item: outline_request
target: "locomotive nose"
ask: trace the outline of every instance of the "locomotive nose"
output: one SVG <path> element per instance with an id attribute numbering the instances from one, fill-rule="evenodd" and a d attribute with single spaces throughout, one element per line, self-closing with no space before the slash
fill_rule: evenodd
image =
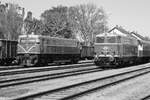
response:
<path id="1" fill-rule="evenodd" d="M 103 47 L 102 51 L 100 52 L 105 55 L 109 54 L 109 50 L 110 51 L 108 47 Z"/>
<path id="2" fill-rule="evenodd" d="M 111 48 L 107 47 L 104 47 L 101 52 L 101 54 L 106 55 L 104 56 L 109 55 L 111 55 L 113 57 L 115 55 L 115 51 Z"/>

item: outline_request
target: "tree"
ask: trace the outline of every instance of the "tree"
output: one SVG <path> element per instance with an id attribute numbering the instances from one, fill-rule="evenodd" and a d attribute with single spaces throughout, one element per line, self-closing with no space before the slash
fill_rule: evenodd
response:
<path id="1" fill-rule="evenodd" d="M 6 5 L 2 4 L 0 4 L 0 38 L 6 38 L 7 34 L 8 34 L 7 25 L 7 18 L 6 9 Z"/>
<path id="2" fill-rule="evenodd" d="M 16 40 L 17 39 L 19 34 L 21 34 L 21 30 L 23 23 L 24 12 L 24 8 L 22 8 L 18 5 L 17 4 L 13 4 L 9 3 L 8 6 L 6 13 L 6 20 L 8 32 L 7 34 L 7 38 L 14 40 Z M 18 12 L 21 11 L 21 13 Z"/>
<path id="3" fill-rule="evenodd" d="M 42 20 L 39 20 L 35 18 L 33 18 L 32 24 L 33 22 L 32 26 L 32 30 L 35 34 L 42 35 L 46 35 L 43 33 L 47 33 L 45 25 L 42 23 Z"/>
<path id="4" fill-rule="evenodd" d="M 86 44 L 88 44 L 93 43 L 95 39 L 95 35 L 102 33 L 106 30 L 108 29 L 106 25 L 107 23 L 107 16 L 103 9 L 104 8 L 97 8 L 95 5 L 91 4 L 85 4 L 81 5 L 69 7 L 65 7 L 61 6 L 54 7 L 51 9 L 44 11 L 41 15 L 42 20 L 43 18 L 43 22 L 46 28 L 48 34 L 44 34 L 47 35 L 59 37 L 74 38 L 76 38 L 79 32 L 82 37 L 83 35 Z"/>
<path id="5" fill-rule="evenodd" d="M 60 6 L 56 6 L 58 7 L 52 7 L 54 8 L 44 11 L 41 15 L 41 16 L 43 20 L 43 22 L 45 26 L 48 33 L 44 35 L 47 35 L 59 37 L 63 37 L 70 38 L 71 36 L 71 30 L 70 30 L 67 16 L 67 12 L 68 8 L 66 7 Z"/>
<path id="6" fill-rule="evenodd" d="M 72 27 L 72 30 L 80 30 L 82 33 L 87 44 L 92 43 L 94 42 L 94 38 L 96 34 L 98 34 L 102 33 L 107 29 L 106 25 L 107 23 L 106 18 L 107 20 L 107 17 L 103 9 L 104 8 L 97 8 L 95 5 L 91 4 L 82 4 L 84 5 L 79 5 L 74 7 L 70 7 L 69 10 L 69 21 Z"/>
<path id="7" fill-rule="evenodd" d="M 23 24 L 24 9 L 22 9 L 16 4 L 14 4 L 8 3 L 10 4 L 7 4 L 3 5 L 5 4 L 0 4 L 0 12 L 1 10 L 0 15 L 0 38 L 11 39 L 11 40 L 15 40 L 17 39 L 19 34 L 21 34 L 21 28 Z M 21 15 L 18 11 L 21 9 L 22 11 Z"/>
<path id="8" fill-rule="evenodd" d="M 33 22 L 32 13 L 33 12 L 29 11 L 28 10 L 27 15 L 23 21 L 22 34 L 31 34 L 31 33 L 33 30 L 34 23 Z"/>

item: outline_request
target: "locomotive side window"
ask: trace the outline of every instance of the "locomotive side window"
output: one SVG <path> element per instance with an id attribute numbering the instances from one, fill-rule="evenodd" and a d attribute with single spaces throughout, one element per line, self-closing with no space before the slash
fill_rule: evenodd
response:
<path id="1" fill-rule="evenodd" d="M 104 37 L 96 37 L 96 43 L 104 43 Z"/>

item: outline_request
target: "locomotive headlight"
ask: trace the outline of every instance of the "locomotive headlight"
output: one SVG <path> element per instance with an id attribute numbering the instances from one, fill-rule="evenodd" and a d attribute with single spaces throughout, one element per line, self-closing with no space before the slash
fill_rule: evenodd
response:
<path id="1" fill-rule="evenodd" d="M 95 58 L 98 58 L 98 55 L 95 55 Z"/>
<path id="2" fill-rule="evenodd" d="M 31 56 L 27 53 L 23 56 L 28 57 L 29 57 Z"/>

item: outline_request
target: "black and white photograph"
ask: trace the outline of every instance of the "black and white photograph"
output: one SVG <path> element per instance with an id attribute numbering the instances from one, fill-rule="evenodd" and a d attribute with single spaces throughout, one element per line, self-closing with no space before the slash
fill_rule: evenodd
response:
<path id="1" fill-rule="evenodd" d="M 150 100 L 150 0 L 0 0 L 0 100 Z"/>

